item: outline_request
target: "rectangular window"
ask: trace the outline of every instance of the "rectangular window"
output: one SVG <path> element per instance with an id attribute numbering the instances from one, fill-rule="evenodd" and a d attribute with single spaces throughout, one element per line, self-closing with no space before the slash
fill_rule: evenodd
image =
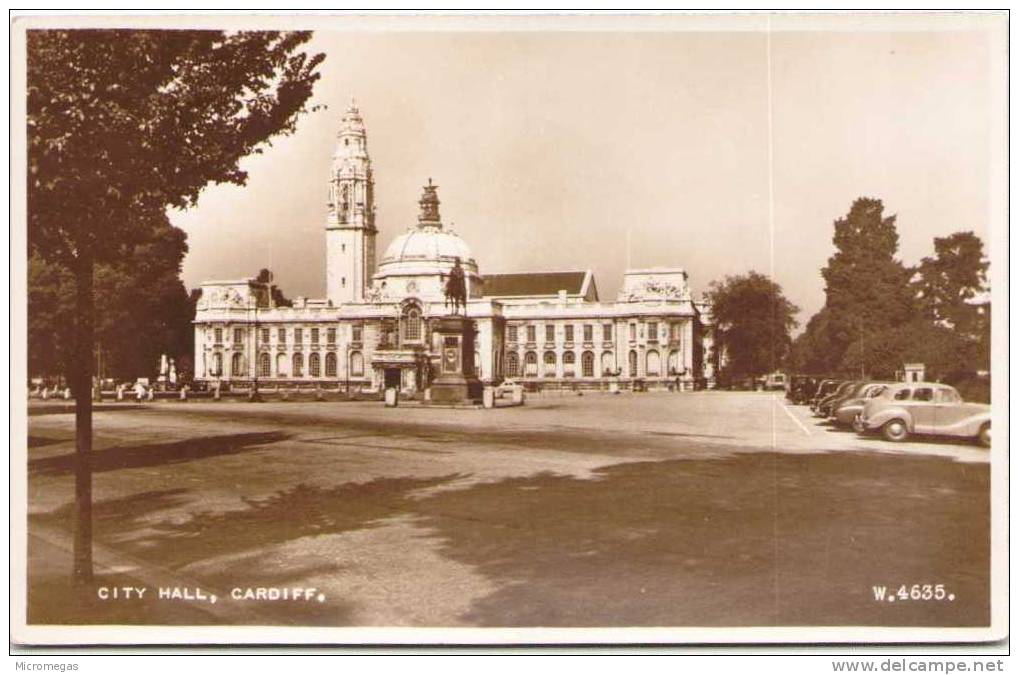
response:
<path id="1" fill-rule="evenodd" d="M 299 344 L 303 344 L 303 328 L 294 328 L 294 339 L 295 343 Z"/>
<path id="2" fill-rule="evenodd" d="M 222 328 L 214 328 L 214 342 L 218 344 L 222 342 Z"/>
<path id="3" fill-rule="evenodd" d="M 311 341 L 314 345 L 319 343 L 319 328 L 311 328 Z"/>
<path id="4" fill-rule="evenodd" d="M 651 342 L 658 342 L 658 323 L 653 321 L 648 323 L 648 340 Z"/>
<path id="5" fill-rule="evenodd" d="M 233 332 L 233 341 L 235 344 L 239 344 L 243 342 L 243 335 L 244 331 L 240 328 L 235 328 Z"/>
<path id="6" fill-rule="evenodd" d="M 509 342 L 518 342 L 518 327 L 515 325 L 511 325 L 507 327 L 507 338 Z"/>
<path id="7" fill-rule="evenodd" d="M 571 344 L 574 340 L 574 325 L 565 325 L 565 341 Z"/>
<path id="8" fill-rule="evenodd" d="M 545 340 L 547 343 L 551 343 L 555 341 L 555 326 L 551 324 L 545 324 Z"/>
<path id="9" fill-rule="evenodd" d="M 585 324 L 583 327 L 583 339 L 585 343 L 589 343 L 593 341 L 593 326 L 589 324 Z"/>
<path id="10" fill-rule="evenodd" d="M 260 330 L 261 336 L 261 342 L 264 344 L 269 342 L 270 338 L 270 331 L 267 327 Z"/>
<path id="11" fill-rule="evenodd" d="M 536 327 L 533 325 L 527 325 L 527 340 L 530 344 L 536 342 Z"/>
<path id="12" fill-rule="evenodd" d="M 611 342 L 613 338 L 613 328 L 612 324 L 603 324 L 603 341 L 607 342 Z"/>
<path id="13" fill-rule="evenodd" d="M 279 328 L 277 332 L 277 340 L 279 344 L 286 344 L 287 340 L 286 337 L 287 333 L 285 328 Z"/>
<path id="14" fill-rule="evenodd" d="M 327 343 L 331 345 L 336 344 L 336 328 L 327 328 Z"/>
<path id="15" fill-rule="evenodd" d="M 359 343 L 362 341 L 363 329 L 362 325 L 352 325 L 352 342 Z"/>
<path id="16" fill-rule="evenodd" d="M 635 342 L 637 338 L 636 324 L 631 323 L 629 326 L 629 339 L 631 342 Z"/>

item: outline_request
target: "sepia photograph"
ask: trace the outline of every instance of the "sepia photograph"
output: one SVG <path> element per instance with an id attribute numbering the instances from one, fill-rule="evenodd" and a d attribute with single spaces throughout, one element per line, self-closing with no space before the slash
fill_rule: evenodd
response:
<path id="1" fill-rule="evenodd" d="M 682 14 L 23 16 L 11 21 L 11 402 L 11 643 L 21 645 L 374 644 L 624 645 L 987 642 L 1008 636 L 1007 12 Z"/>

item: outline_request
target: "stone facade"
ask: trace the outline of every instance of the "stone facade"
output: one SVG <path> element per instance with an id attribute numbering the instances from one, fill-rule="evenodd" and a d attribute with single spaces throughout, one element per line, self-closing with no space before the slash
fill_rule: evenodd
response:
<path id="1" fill-rule="evenodd" d="M 195 379 L 247 386 L 308 386 L 377 392 L 386 387 L 398 387 L 408 394 L 424 392 L 440 371 L 441 336 L 433 330 L 449 312 L 443 292 L 450 270 L 459 264 L 464 272 L 468 296 L 464 312 L 475 328 L 475 373 L 484 385 L 497 384 L 508 378 L 536 387 L 607 388 L 612 381 L 622 386 L 691 388 L 710 383 L 713 374 L 707 363 L 707 306 L 692 299 L 686 272 L 676 267 L 627 271 L 616 302 L 600 302 L 591 271 L 518 273 L 484 277 L 466 242 L 442 224 L 437 187 L 429 180 L 421 195 L 419 220 L 389 245 L 376 267 L 373 180 L 363 120 L 353 104 L 344 116 L 330 177 L 326 236 L 327 258 L 326 300 L 297 299 L 290 307 L 274 306 L 271 284 L 254 280 L 212 281 L 203 284 L 195 321 Z"/>

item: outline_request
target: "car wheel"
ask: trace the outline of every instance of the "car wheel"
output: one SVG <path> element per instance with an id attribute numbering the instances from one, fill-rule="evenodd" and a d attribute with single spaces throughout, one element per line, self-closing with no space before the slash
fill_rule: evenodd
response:
<path id="1" fill-rule="evenodd" d="M 991 427 L 990 423 L 986 423 L 981 427 L 977 437 L 978 442 L 985 447 L 991 447 Z"/>
<path id="2" fill-rule="evenodd" d="M 899 419 L 894 419 L 884 424 L 882 428 L 882 433 L 885 439 L 894 442 L 899 442 L 905 440 L 909 434 L 908 429 L 904 421 Z"/>

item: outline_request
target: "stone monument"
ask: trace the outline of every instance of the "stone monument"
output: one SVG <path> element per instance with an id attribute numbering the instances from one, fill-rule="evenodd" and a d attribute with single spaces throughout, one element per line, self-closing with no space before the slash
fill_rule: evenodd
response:
<path id="1" fill-rule="evenodd" d="M 483 386 L 477 376 L 474 359 L 476 330 L 474 322 L 466 317 L 467 286 L 460 259 L 456 257 L 454 265 L 446 281 L 444 290 L 447 308 L 452 310 L 451 314 L 438 318 L 433 327 L 433 334 L 438 343 L 440 358 L 438 374 L 431 382 L 430 401 L 437 404 L 465 403 L 476 402 L 482 398 Z"/>
<path id="2" fill-rule="evenodd" d="M 481 381 L 476 377 L 474 358 L 475 350 L 475 328 L 472 321 L 463 316 L 451 315 L 437 319 L 433 329 L 440 346 L 440 360 L 438 376 L 432 381 L 430 396 L 432 402 L 437 404 L 466 403 L 475 402 L 482 398 L 483 387 Z"/>

